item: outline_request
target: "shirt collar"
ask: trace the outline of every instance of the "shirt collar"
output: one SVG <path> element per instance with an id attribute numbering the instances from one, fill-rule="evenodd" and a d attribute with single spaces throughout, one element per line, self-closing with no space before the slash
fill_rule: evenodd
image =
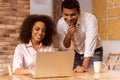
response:
<path id="1" fill-rule="evenodd" d="M 77 21 L 76 26 L 79 26 L 80 25 L 80 21 L 81 17 L 79 16 Z"/>
<path id="2" fill-rule="evenodd" d="M 33 47 L 31 40 L 30 39 L 29 43 L 26 44 L 26 47 Z M 42 45 L 42 43 L 40 43 L 39 46 L 40 48 Z"/>

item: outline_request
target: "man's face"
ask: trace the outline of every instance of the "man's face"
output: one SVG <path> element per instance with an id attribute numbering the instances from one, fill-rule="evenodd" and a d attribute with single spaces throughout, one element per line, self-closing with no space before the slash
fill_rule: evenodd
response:
<path id="1" fill-rule="evenodd" d="M 68 24 L 69 25 L 75 25 L 80 14 L 80 12 L 78 12 L 76 8 L 71 9 L 65 8 L 63 8 L 63 15 L 64 19 Z"/>

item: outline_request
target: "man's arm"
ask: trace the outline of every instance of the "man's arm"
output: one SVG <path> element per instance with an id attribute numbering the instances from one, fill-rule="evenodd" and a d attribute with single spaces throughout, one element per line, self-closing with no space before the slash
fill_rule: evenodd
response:
<path id="1" fill-rule="evenodd" d="M 69 48 L 71 43 L 71 36 L 70 38 L 69 34 L 67 34 L 63 42 L 64 46 L 67 48 Z"/>
<path id="2" fill-rule="evenodd" d="M 85 44 L 84 59 L 82 65 L 83 66 L 78 66 L 73 70 L 76 72 L 85 72 L 87 70 L 91 60 L 94 54 L 94 53 L 97 43 L 98 32 L 97 19 L 96 20 L 95 16 L 92 16 L 92 15 L 88 17 L 87 21 L 87 25 L 85 26 L 86 28 L 85 36 L 86 34 Z"/>
<path id="3" fill-rule="evenodd" d="M 81 65 L 87 69 L 90 63 L 92 57 L 84 57 L 83 64 Z"/>
<path id="4" fill-rule="evenodd" d="M 68 30 L 68 33 L 67 33 L 63 42 L 63 43 L 66 48 L 69 48 L 71 43 L 71 38 L 74 34 L 76 30 L 76 27 L 74 26 L 70 26 Z"/>
<path id="5" fill-rule="evenodd" d="M 77 66 L 74 70 L 74 72 L 82 72 L 80 73 L 85 72 L 87 71 L 87 70 L 92 57 L 84 57 L 83 63 L 82 66 Z"/>

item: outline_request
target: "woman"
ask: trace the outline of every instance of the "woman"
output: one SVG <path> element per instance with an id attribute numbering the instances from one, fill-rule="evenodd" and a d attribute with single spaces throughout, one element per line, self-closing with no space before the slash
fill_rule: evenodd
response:
<path id="1" fill-rule="evenodd" d="M 56 33 L 55 25 L 53 21 L 49 16 L 43 15 L 28 15 L 30 16 L 26 17 L 22 24 L 20 28 L 21 32 L 20 30 L 19 40 L 23 43 L 17 45 L 17 46 L 14 53 L 13 62 L 13 73 L 16 74 L 31 74 L 31 72 L 35 66 L 35 60 L 37 51 L 38 52 L 48 52 L 53 51 L 52 42 L 53 42 L 53 38 Z"/>

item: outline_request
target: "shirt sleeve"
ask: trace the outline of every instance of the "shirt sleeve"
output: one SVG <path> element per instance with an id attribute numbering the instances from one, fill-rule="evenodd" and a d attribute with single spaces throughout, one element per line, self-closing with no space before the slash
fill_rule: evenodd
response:
<path id="1" fill-rule="evenodd" d="M 63 43 L 64 39 L 66 35 L 66 33 L 64 31 L 65 28 L 63 28 L 61 27 L 65 24 L 61 24 L 60 21 L 58 21 L 57 26 L 58 39 L 58 46 L 59 50 L 65 50 L 69 49 L 65 47 Z"/>
<path id="2" fill-rule="evenodd" d="M 85 23 L 87 23 L 86 32 L 85 47 L 84 57 L 90 57 L 94 55 L 94 52 L 97 44 L 98 32 L 98 26 L 97 21 L 95 17 L 96 16 L 91 15 L 87 18 L 87 22 Z"/>
<path id="3" fill-rule="evenodd" d="M 23 57 L 21 51 L 22 53 L 20 46 L 18 45 L 15 49 L 13 59 L 13 74 L 17 68 L 23 68 Z"/>

